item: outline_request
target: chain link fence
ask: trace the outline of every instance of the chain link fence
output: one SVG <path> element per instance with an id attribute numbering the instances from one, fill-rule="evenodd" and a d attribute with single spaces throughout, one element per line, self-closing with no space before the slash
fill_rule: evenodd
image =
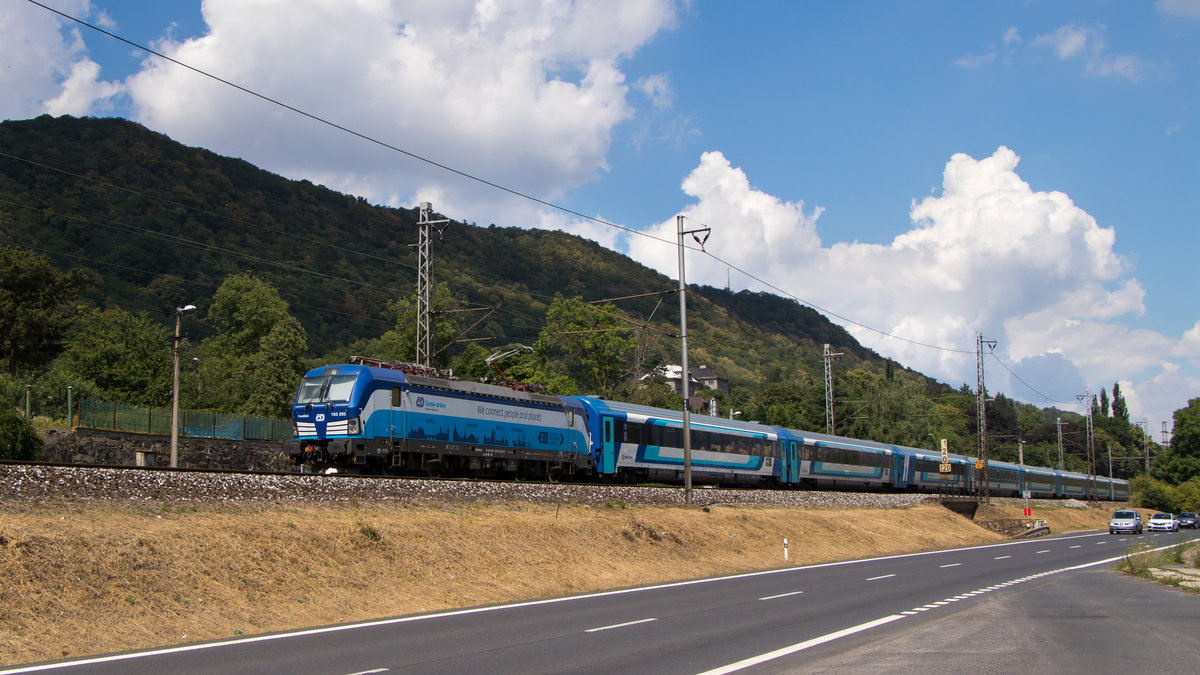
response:
<path id="1" fill-rule="evenodd" d="M 268 417 L 194 410 L 179 410 L 180 436 L 285 442 L 293 439 L 292 420 Z M 134 406 L 125 404 L 83 399 L 79 403 L 78 416 L 78 425 L 84 427 L 134 433 L 170 436 L 171 412 L 169 408 Z"/>

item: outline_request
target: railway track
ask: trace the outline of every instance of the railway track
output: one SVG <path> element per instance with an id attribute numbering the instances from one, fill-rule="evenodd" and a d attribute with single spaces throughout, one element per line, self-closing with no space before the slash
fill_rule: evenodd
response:
<path id="1" fill-rule="evenodd" d="M 0 506 L 55 501 L 102 503 L 279 503 L 312 502 L 355 504 L 510 503 L 544 503 L 601 506 L 640 505 L 683 506 L 684 490 L 671 486 L 525 482 L 454 478 L 442 479 L 343 474 L 320 475 L 285 472 L 156 467 L 108 466 L 34 462 L 0 462 Z M 697 506 L 764 506 L 832 508 L 903 508 L 923 502 L 929 495 L 901 493 L 891 494 L 856 492 L 711 488 L 693 490 L 693 503 Z"/>

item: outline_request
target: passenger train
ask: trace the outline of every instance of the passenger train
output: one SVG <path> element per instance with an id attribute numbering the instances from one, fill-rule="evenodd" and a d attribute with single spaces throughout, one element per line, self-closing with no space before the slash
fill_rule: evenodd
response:
<path id="1" fill-rule="evenodd" d="M 287 450 L 293 462 L 314 470 L 558 480 L 570 478 L 628 482 L 683 482 L 684 462 L 682 412 L 612 401 L 590 396 L 550 396 L 520 385 L 506 386 L 443 378 L 429 368 L 352 356 L 350 363 L 317 368 L 306 373 L 292 406 L 296 439 Z M 949 453 L 950 473 L 941 472 L 941 452 L 707 416 L 689 416 L 692 481 L 698 484 L 975 494 L 982 478 L 974 459 Z M 991 495 L 1043 498 L 1089 497 L 1088 475 L 997 461 L 988 461 L 988 482 Z M 1093 476 L 1090 495 L 1098 499 L 1127 501 L 1129 493 L 1128 481 Z"/>

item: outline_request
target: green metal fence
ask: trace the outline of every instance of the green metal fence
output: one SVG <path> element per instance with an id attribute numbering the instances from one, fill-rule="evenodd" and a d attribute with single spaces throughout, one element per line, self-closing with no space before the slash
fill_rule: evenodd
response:
<path id="1" fill-rule="evenodd" d="M 189 410 L 179 410 L 180 436 L 247 440 L 288 441 L 293 439 L 292 421 L 286 419 L 207 411 Z M 171 410 L 167 408 L 135 406 L 124 404 L 84 399 L 79 403 L 79 426 L 125 432 L 164 435 L 170 435 L 171 419 Z"/>

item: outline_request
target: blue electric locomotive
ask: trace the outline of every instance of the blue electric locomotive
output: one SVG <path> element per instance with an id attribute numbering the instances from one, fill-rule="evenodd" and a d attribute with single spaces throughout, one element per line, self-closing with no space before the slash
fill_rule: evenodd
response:
<path id="1" fill-rule="evenodd" d="M 553 478 L 592 472 L 594 464 L 583 419 L 568 410 L 561 397 L 474 382 L 432 378 L 431 371 L 355 357 L 353 363 L 313 369 L 305 375 L 293 406 L 296 440 L 290 452 L 294 462 L 324 469 L 352 468 L 364 472 L 421 472 L 434 476 L 463 474 Z"/>
<path id="2" fill-rule="evenodd" d="M 579 396 L 551 396 L 519 386 L 511 387 L 441 378 L 428 368 L 352 356 L 351 363 L 313 369 L 304 376 L 293 407 L 296 439 L 288 450 L 293 462 L 319 470 L 549 479 L 577 476 L 629 482 L 683 482 L 685 469 L 682 412 Z M 950 473 L 941 473 L 941 455 L 934 451 L 694 414 L 689 419 L 692 478 L 702 484 L 911 491 L 969 495 L 980 487 L 981 477 L 973 459 L 955 453 L 947 456 Z M 989 490 L 996 496 L 1075 497 L 1127 500 L 1128 482 L 1067 472 L 989 460 Z"/>

